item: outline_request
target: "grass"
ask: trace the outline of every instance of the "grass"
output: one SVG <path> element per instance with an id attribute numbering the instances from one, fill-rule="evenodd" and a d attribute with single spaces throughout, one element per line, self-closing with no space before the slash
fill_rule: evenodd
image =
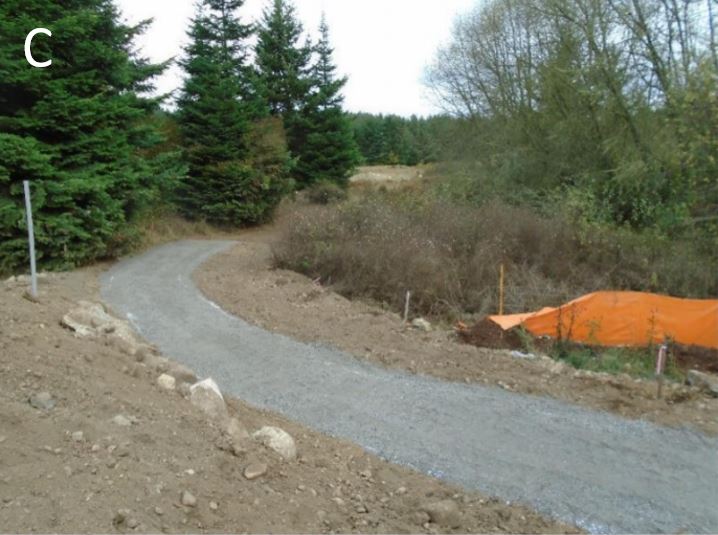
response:
<path id="1" fill-rule="evenodd" d="M 605 348 L 583 347 L 578 345 L 561 342 L 555 342 L 549 351 L 549 355 L 553 358 L 566 363 L 577 369 L 599 372 L 603 372 L 616 375 L 623 374 L 646 379 L 655 377 L 655 362 L 657 348 Z M 685 374 L 676 364 L 674 358 L 669 358 L 664 375 L 669 379 L 682 382 L 685 378 Z"/>

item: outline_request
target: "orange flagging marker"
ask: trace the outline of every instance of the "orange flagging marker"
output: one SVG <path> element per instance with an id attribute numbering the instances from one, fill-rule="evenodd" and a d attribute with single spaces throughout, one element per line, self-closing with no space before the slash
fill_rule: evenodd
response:
<path id="1" fill-rule="evenodd" d="M 601 346 L 644 346 L 663 343 L 667 338 L 683 345 L 691 345 L 718 349 L 718 300 L 700 300 L 676 298 L 654 294 L 635 292 L 597 292 L 582 297 L 556 308 L 545 308 L 534 313 L 490 316 L 490 320 L 507 330 L 521 325 L 535 336 L 542 336 Z"/>

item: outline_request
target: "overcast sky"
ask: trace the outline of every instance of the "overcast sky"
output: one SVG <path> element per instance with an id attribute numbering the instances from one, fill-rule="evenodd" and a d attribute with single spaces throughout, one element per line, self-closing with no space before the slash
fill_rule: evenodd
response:
<path id="1" fill-rule="evenodd" d="M 437 112 L 421 82 L 424 67 L 431 61 L 438 46 L 447 40 L 455 16 L 473 6 L 477 0 L 294 0 L 305 29 L 315 36 L 322 11 L 326 12 L 335 53 L 335 60 L 341 72 L 350 78 L 345 90 L 347 110 L 406 115 L 425 115 Z M 186 41 L 187 24 L 194 11 L 194 0 L 116 0 L 127 20 L 134 23 L 147 18 L 155 18 L 152 27 L 138 42 L 145 55 L 156 62 L 178 55 Z M 247 0 L 240 13 L 244 22 L 255 21 L 269 0 Z M 158 89 L 166 93 L 181 85 L 181 71 L 175 67 L 159 80 Z"/>

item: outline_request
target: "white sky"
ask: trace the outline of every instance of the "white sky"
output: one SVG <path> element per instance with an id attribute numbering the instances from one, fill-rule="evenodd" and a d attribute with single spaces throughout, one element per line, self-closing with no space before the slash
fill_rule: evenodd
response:
<path id="1" fill-rule="evenodd" d="M 322 11 L 326 12 L 335 53 L 335 60 L 341 73 L 349 76 L 349 82 L 345 89 L 347 110 L 406 115 L 426 115 L 438 112 L 421 82 L 425 66 L 431 62 L 438 47 L 448 39 L 455 15 L 470 9 L 478 0 L 294 0 L 298 14 L 306 30 L 315 36 Z M 116 0 L 127 20 L 134 23 L 147 18 L 154 18 L 154 23 L 145 35 L 137 41 L 144 55 L 155 61 L 162 61 L 180 54 L 182 46 L 186 43 L 186 31 L 189 19 L 194 12 L 194 0 Z M 240 13 L 244 23 L 257 20 L 269 0 L 247 0 Z M 174 66 L 157 83 L 160 92 L 170 92 L 181 85 L 181 71 Z"/>

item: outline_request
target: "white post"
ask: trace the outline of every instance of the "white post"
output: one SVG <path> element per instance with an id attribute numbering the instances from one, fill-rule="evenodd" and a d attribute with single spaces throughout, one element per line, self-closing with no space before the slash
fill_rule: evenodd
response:
<path id="1" fill-rule="evenodd" d="M 34 298 L 38 297 L 37 284 L 36 261 L 35 253 L 34 230 L 32 214 L 31 199 L 30 194 L 29 181 L 23 181 L 28 231 L 30 257 L 31 269 L 31 293 Z"/>
<path id="2" fill-rule="evenodd" d="M 406 295 L 404 311 L 404 323 L 408 323 L 409 311 L 411 295 L 411 291 L 407 291 Z"/>

